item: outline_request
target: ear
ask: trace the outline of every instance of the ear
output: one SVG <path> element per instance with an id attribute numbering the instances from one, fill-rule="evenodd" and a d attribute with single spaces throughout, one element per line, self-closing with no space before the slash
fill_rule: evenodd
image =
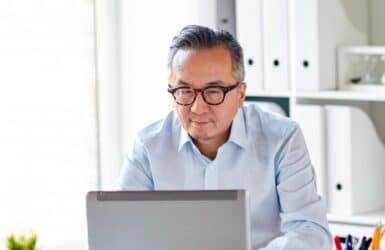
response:
<path id="1" fill-rule="evenodd" d="M 242 107 L 244 103 L 246 95 L 247 84 L 244 82 L 242 82 L 239 87 L 239 91 L 238 89 L 239 95 L 239 107 Z"/>

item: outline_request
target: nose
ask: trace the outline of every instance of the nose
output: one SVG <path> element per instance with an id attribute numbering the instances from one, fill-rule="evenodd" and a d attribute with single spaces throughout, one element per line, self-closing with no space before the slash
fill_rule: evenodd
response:
<path id="1" fill-rule="evenodd" d="M 202 94 L 202 92 L 198 92 L 195 100 L 191 105 L 191 106 L 190 110 L 195 113 L 197 114 L 201 114 L 207 112 L 208 108 L 209 105 L 204 101 Z"/>

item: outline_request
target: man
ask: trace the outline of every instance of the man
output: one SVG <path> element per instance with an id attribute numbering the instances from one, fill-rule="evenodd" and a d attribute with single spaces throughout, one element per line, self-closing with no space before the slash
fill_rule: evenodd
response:
<path id="1" fill-rule="evenodd" d="M 255 105 L 243 106 L 246 90 L 242 49 L 238 43 L 228 32 L 216 31 L 200 26 L 193 25 L 185 27 L 173 41 L 170 48 L 168 65 L 170 73 L 168 90 L 174 99 L 174 111 L 170 112 L 166 118 L 143 129 L 138 135 L 131 152 L 126 158 L 119 181 L 120 189 L 126 190 L 195 189 L 245 189 L 249 191 L 250 200 L 252 249 L 331 249 L 332 242 L 327 223 L 325 206 L 321 198 L 317 195 L 314 172 L 302 134 L 298 125 L 290 119 L 262 111 Z"/>

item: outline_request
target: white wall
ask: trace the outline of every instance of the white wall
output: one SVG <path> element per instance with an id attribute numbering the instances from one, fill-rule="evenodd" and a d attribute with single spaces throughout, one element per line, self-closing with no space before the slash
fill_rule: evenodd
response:
<path id="1" fill-rule="evenodd" d="M 120 94 L 121 93 L 120 72 L 119 30 L 119 0 L 95 0 L 95 7 L 96 45 L 97 89 L 98 149 L 98 187 L 104 189 L 113 189 L 116 185 L 116 177 L 120 168 L 121 160 L 122 139 L 121 132 L 121 112 L 122 114 Z"/>
<path id="2" fill-rule="evenodd" d="M 5 237 L 12 233 L 27 233 L 31 230 L 38 234 L 38 249 L 75 250 L 87 249 L 87 237 L 85 211 L 85 195 L 88 190 L 96 188 L 96 158 L 95 85 L 93 1 L 61 0 L 38 1 L 20 0 L 0 1 L 0 186 L 0 250 L 5 246 Z"/>

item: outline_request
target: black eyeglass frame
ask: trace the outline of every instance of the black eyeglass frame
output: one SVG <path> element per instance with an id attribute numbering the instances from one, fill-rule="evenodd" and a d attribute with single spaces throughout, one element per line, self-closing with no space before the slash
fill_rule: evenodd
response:
<path id="1" fill-rule="evenodd" d="M 204 102 L 210 105 L 219 105 L 223 103 L 227 93 L 232 90 L 238 87 L 242 82 L 237 82 L 233 85 L 227 86 L 209 86 L 199 89 L 195 89 L 190 87 L 184 86 L 174 87 L 174 88 L 170 85 L 168 85 L 168 89 L 167 91 L 173 96 L 176 103 L 183 106 L 187 106 L 192 105 L 195 101 L 199 92 L 200 92 Z M 174 94 L 178 89 L 190 89 L 194 91 L 194 97 L 191 102 L 192 103 L 187 104 L 183 104 L 178 102 Z M 217 88 L 221 89 L 223 93 L 223 97 L 220 103 L 212 103 L 208 102 L 203 94 L 204 91 L 211 88 Z"/>

